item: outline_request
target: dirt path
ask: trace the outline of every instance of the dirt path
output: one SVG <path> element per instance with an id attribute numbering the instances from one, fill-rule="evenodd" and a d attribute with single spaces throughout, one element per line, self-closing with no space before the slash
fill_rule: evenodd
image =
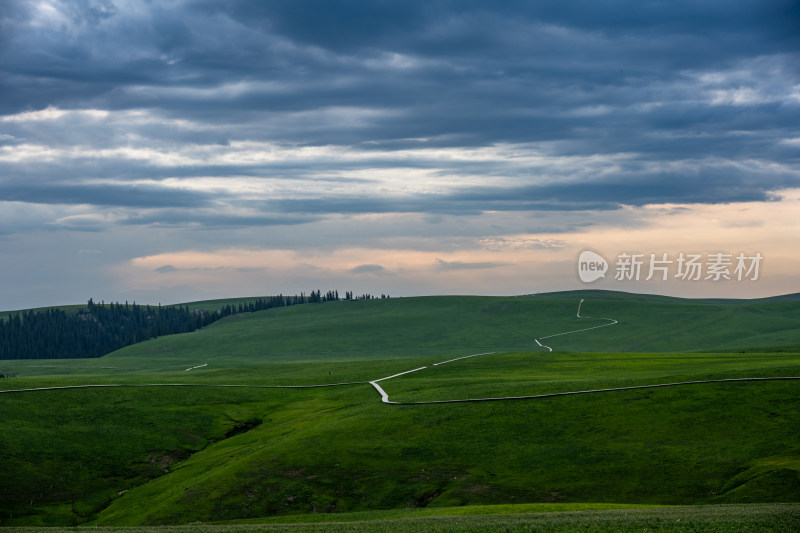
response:
<path id="1" fill-rule="evenodd" d="M 508 400 L 529 399 L 572 394 L 582 394 L 590 392 L 602 392 L 600 391 L 578 391 L 545 395 L 525 396 L 503 397 L 479 398 L 417 402 L 396 402 L 390 400 L 388 394 L 377 382 L 386 380 L 406 374 L 424 369 L 429 367 L 423 367 L 394 375 L 376 380 L 370 382 L 380 394 L 382 402 L 387 404 L 402 405 L 418 405 L 444 403 L 454 403 Z M 581 316 L 580 313 L 581 307 L 584 300 L 580 299 L 576 316 L 580 319 L 590 319 L 605 320 L 610 323 L 549 335 L 534 339 L 537 345 L 552 352 L 552 347 L 542 344 L 539 339 L 544 339 L 586 331 L 617 324 L 617 320 L 606 318 L 600 318 Z M 431 366 L 438 366 L 465 359 L 475 357 L 493 354 L 497 352 L 487 352 L 485 353 L 473 354 L 435 363 Z"/>
<path id="2" fill-rule="evenodd" d="M 473 398 L 449 400 L 440 400 L 409 402 L 390 401 L 384 390 L 373 383 L 381 392 L 383 403 L 398 405 L 421 405 L 455 403 L 463 403 L 510 400 L 525 400 L 598 393 L 680 386 L 716 383 L 751 382 L 770 381 L 783 381 L 800 380 L 800 376 L 796 377 L 774 377 L 752 378 L 739 378 L 693 381 L 668 383 L 600 389 L 585 390 L 522 396 L 495 397 Z"/>
<path id="3" fill-rule="evenodd" d="M 429 368 L 427 365 L 374 380 L 325 384 L 301 385 L 251 385 L 217 384 L 158 383 L 152 384 L 95 384 L 0 390 L 0 394 L 73 389 L 140 387 L 216 387 L 264 389 L 309 389 L 369 384 L 373 386 L 381 396 L 381 401 L 386 404 L 397 405 L 420 405 L 515 400 L 523 400 L 608 392 L 669 387 L 716 383 L 752 382 L 800 380 L 800 377 L 767 377 L 720 379 L 668 383 L 575 391 L 523 396 L 493 397 L 411 402 L 399 402 L 390 400 L 388 394 L 378 383 Z M 578 305 L 577 318 L 582 319 L 604 320 L 608 323 L 545 336 L 533 339 L 537 345 L 552 352 L 552 347 L 542 344 L 540 340 L 587 331 L 618 324 L 618 321 L 609 318 L 581 316 L 580 312 L 583 301 L 582 298 Z M 459 357 L 435 363 L 430 366 L 435 367 L 474 357 L 492 355 L 497 352 L 483 352 Z M 206 367 L 207 363 L 186 369 L 187 371 Z"/>
<path id="4" fill-rule="evenodd" d="M 552 352 L 552 348 L 541 343 L 540 340 L 555 337 L 591 330 L 618 324 L 618 321 L 609 318 L 605 318 L 581 316 L 580 313 L 581 306 L 584 300 L 581 299 L 578 306 L 577 318 L 584 319 L 605 320 L 609 322 L 609 323 L 591 327 L 574 330 L 569 331 L 536 338 L 534 340 L 540 347 L 545 348 Z"/>
<path id="5" fill-rule="evenodd" d="M 349 382 L 329 384 L 295 385 L 250 385 L 228 384 L 200 384 L 178 383 L 128 384 L 94 384 L 62 386 L 20 389 L 0 390 L 0 394 L 7 393 L 75 389 L 103 388 L 166 387 L 189 387 L 240 388 L 271 389 L 307 389 L 331 387 L 366 384 L 371 382 L 363 381 Z"/>
<path id="6" fill-rule="evenodd" d="M 376 381 L 382 381 L 427 368 L 423 367 L 370 382 L 379 392 L 383 403 L 395 405 L 421 405 L 512 400 L 524 400 L 597 393 L 632 390 L 694 385 L 714 383 L 755 382 L 766 381 L 777 381 L 800 380 L 800 377 L 779 377 L 739 378 L 691 381 L 599 389 L 585 390 L 522 396 L 492 397 L 410 402 L 400 402 L 390 400 L 388 395 L 383 388 L 378 385 Z M 577 318 L 584 319 L 604 320 L 608 323 L 590 327 L 568 331 L 541 337 L 534 339 L 537 345 L 552 352 L 552 347 L 542 344 L 540 340 L 587 331 L 618 324 L 617 320 L 609 318 L 581 316 L 580 312 L 583 300 L 578 303 Z M 431 365 L 436 366 L 468 358 L 492 354 L 496 352 L 469 355 Z"/>

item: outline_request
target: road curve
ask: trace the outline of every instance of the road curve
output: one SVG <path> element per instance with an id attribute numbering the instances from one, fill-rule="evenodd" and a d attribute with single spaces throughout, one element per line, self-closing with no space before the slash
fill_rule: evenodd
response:
<path id="1" fill-rule="evenodd" d="M 390 401 L 384 390 L 380 389 L 383 403 L 398 405 L 423 405 L 457 403 L 468 403 L 494 401 L 542 399 L 563 396 L 634 390 L 693 385 L 718 383 L 773 381 L 781 381 L 800 380 L 800 376 L 796 377 L 772 377 L 750 378 L 736 378 L 667 383 L 611 388 L 563 392 L 535 395 L 500 397 L 472 398 L 465 399 L 406 402 Z"/>
<path id="2" fill-rule="evenodd" d="M 585 299 L 581 299 L 578 305 L 578 308 L 576 316 L 581 319 L 607 320 L 609 323 L 591 327 L 574 330 L 569 331 L 536 338 L 534 340 L 540 347 L 545 348 L 552 352 L 553 351 L 551 347 L 541 343 L 540 340 L 574 333 L 591 330 L 618 324 L 618 321 L 614 319 L 598 317 L 589 317 L 580 315 L 581 306 L 584 300 Z"/>
<path id="3" fill-rule="evenodd" d="M 427 401 L 411 402 L 400 402 L 390 400 L 385 390 L 374 382 L 370 382 L 379 392 L 383 403 L 395 405 L 422 405 L 495 401 L 540 399 L 563 396 L 632 390 L 718 383 L 800 380 L 800 377 L 761 377 L 759 378 L 737 378 L 666 383 L 589 390 L 573 391 L 535 395 L 499 397 L 471 398 L 465 399 Z M 581 316 L 581 306 L 584 300 L 579 301 L 576 317 L 582 319 L 592 319 L 609 321 L 609 323 L 545 336 L 533 339 L 539 346 L 553 352 L 552 348 L 541 343 L 539 339 L 543 339 L 592 330 L 617 324 L 617 320 L 609 318 Z M 485 354 L 475 354 L 433 364 L 436 366 L 449 362 Z M 385 380 L 408 373 L 404 372 L 377 381 Z M 427 367 L 423 367 L 408 372 L 420 370 Z"/>
<path id="4" fill-rule="evenodd" d="M 368 384 L 372 385 L 381 396 L 382 403 L 394 405 L 422 405 L 495 401 L 540 399 L 565 396 L 645 389 L 719 383 L 782 381 L 800 380 L 800 377 L 756 377 L 690 381 L 575 391 L 570 391 L 535 395 L 475 398 L 410 402 L 390 401 L 388 393 L 377 383 L 429 368 L 424 366 L 374 380 L 323 384 L 301 385 L 259 385 L 168 383 L 136 384 L 98 384 L 76 385 L 0 390 L 0 394 L 75 389 L 108 388 L 177 387 L 202 387 L 268 389 L 309 389 Z M 581 316 L 581 306 L 584 300 L 582 298 L 578 305 L 577 318 L 603 320 L 609 323 L 545 336 L 534 339 L 537 345 L 552 352 L 552 348 L 541 343 L 540 340 L 591 330 L 618 324 L 617 320 L 609 318 Z M 458 357 L 432 364 L 431 366 L 439 366 L 457 361 L 480 356 L 495 354 L 497 352 L 486 352 Z M 208 366 L 204 364 L 186 369 L 186 371 Z"/>

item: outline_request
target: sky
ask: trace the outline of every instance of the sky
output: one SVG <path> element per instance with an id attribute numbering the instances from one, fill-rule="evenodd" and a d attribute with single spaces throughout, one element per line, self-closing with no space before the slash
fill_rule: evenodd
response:
<path id="1" fill-rule="evenodd" d="M 164 303 L 330 289 L 397 296 L 436 294 L 510 295 L 589 288 L 698 297 L 754 298 L 800 291 L 800 3 L 788 0 L 661 1 L 563 0 L 556 2 L 292 0 L 279 1 L 3 0 L 0 11 L 0 309 L 15 309 L 98 300 Z M 582 282 L 578 258 L 589 249 L 607 261 L 605 278 Z M 685 276 L 683 261 L 693 255 L 701 267 L 699 279 Z M 642 263 L 640 274 L 625 266 L 629 256 Z"/>

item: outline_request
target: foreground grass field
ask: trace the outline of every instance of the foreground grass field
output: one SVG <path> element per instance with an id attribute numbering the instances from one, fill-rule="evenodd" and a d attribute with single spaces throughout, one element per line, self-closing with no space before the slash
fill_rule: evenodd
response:
<path id="1" fill-rule="evenodd" d="M 1 361 L 0 370 L 18 377 L 0 380 L 3 389 L 90 384 L 190 383 L 200 385 L 299 385 L 360 382 L 331 388 L 289 389 L 170 387 L 75 389 L 1 394 L 0 449 L 4 450 L 4 474 L 0 479 L 0 525 L 116 525 L 177 524 L 266 517 L 305 521 L 322 516 L 397 520 L 421 531 L 530 531 L 526 515 L 479 522 L 498 529 L 476 529 L 475 520 L 382 515 L 370 518 L 370 512 L 452 514 L 447 509 L 514 502 L 580 505 L 617 504 L 680 504 L 800 501 L 800 382 L 724 383 L 520 401 L 412 406 L 385 406 L 369 381 L 425 366 L 424 370 L 380 382 L 394 400 L 415 401 L 522 395 L 704 379 L 799 376 L 800 301 L 703 302 L 613 294 L 572 294 L 523 298 L 444 297 L 340 302 L 294 307 L 232 317 L 197 333 L 159 338 L 95 360 Z M 778 528 L 797 523 L 797 506 L 773 506 L 762 516 L 751 507 L 728 506 L 695 513 L 708 531 L 742 531 L 715 509 L 727 509 L 750 524 L 771 519 Z M 532 339 L 605 322 L 574 317 L 578 299 L 589 296 L 581 314 L 619 319 L 619 325 L 548 339 L 554 353 L 538 347 Z M 607 527 L 649 519 L 632 511 L 620 511 Z M 432 366 L 445 359 L 489 351 L 498 353 Z M 367 531 L 349 522 L 327 531 Z M 575 527 L 538 522 L 536 527 Z"/>
<path id="2" fill-rule="evenodd" d="M 553 504 L 539 507 L 533 505 L 448 508 L 436 510 L 384 511 L 330 515 L 304 515 L 289 523 L 206 525 L 117 528 L 113 527 L 90 528 L 95 533 L 176 533 L 188 531 L 207 533 L 291 532 L 360 533 L 425 533 L 429 532 L 444 533 L 528 533 L 532 531 L 547 533 L 571 533 L 577 531 L 596 533 L 639 533 L 644 532 L 729 533 L 752 532 L 795 533 L 800 527 L 800 504 L 786 504 L 693 506 L 666 508 L 624 509 L 589 505 L 583 506 Z M 8 532 L 46 531 L 50 533 L 74 532 L 76 528 L 8 528 Z"/>

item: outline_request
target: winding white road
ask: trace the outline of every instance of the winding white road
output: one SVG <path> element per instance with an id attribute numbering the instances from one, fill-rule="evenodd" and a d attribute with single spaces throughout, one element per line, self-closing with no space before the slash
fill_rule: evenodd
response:
<path id="1" fill-rule="evenodd" d="M 766 377 L 719 379 L 667 383 L 611 388 L 574 391 L 523 396 L 491 397 L 411 402 L 390 401 L 388 393 L 378 383 L 429 368 L 427 365 L 374 380 L 324 384 L 302 385 L 252 385 L 218 384 L 159 383 L 145 384 L 96 384 L 61 386 L 19 389 L 0 390 L 0 394 L 73 389 L 139 387 L 214 387 L 272 389 L 309 389 L 368 384 L 372 385 L 380 395 L 382 403 L 394 405 L 420 405 L 515 400 L 523 400 L 608 392 L 716 383 L 780 381 L 800 380 L 800 377 Z M 609 318 L 581 316 L 580 312 L 583 300 L 578 303 L 577 318 L 584 319 L 604 320 L 609 323 L 544 336 L 534 339 L 537 345 L 552 352 L 552 347 L 542 344 L 540 340 L 587 331 L 618 324 L 617 320 Z M 475 357 L 495 354 L 497 352 L 486 352 L 463 356 L 432 364 L 433 367 Z M 187 371 L 206 367 L 208 363 L 185 369 Z"/>
<path id="2" fill-rule="evenodd" d="M 102 388 L 124 388 L 147 387 L 202 387 L 225 388 L 245 388 L 268 389 L 307 389 L 355 385 L 371 383 L 366 381 L 357 381 L 355 382 L 348 382 L 329 384 L 295 385 L 255 385 L 233 384 L 201 384 L 179 383 L 122 384 L 91 384 L 18 389 L 0 390 L 0 394 L 6 393 L 29 392 L 55 390 Z"/>
<path id="3" fill-rule="evenodd" d="M 585 390 L 522 396 L 492 397 L 410 402 L 400 402 L 390 400 L 388 395 L 383 388 L 377 385 L 377 381 L 382 381 L 427 368 L 423 367 L 404 372 L 370 382 L 378 391 L 381 395 L 381 401 L 386 404 L 399 405 L 419 405 L 478 402 L 512 400 L 524 400 L 607 392 L 668 387 L 715 383 L 800 380 L 800 377 L 774 377 L 721 379 L 666 383 L 612 388 Z M 583 300 L 578 303 L 577 318 L 586 319 L 604 320 L 609 323 L 573 330 L 545 336 L 534 339 L 537 345 L 552 352 L 552 347 L 542 344 L 540 340 L 602 328 L 618 324 L 617 320 L 609 318 L 581 316 L 580 312 Z M 492 354 L 497 352 L 484 353 L 465 356 L 431 365 L 436 366 L 451 362 L 473 357 Z"/>
<path id="4" fill-rule="evenodd" d="M 577 318 L 586 319 L 607 320 L 609 323 L 586 328 L 579 329 L 540 337 L 534 340 L 540 347 L 545 348 L 552 352 L 552 348 L 550 346 L 544 345 L 540 342 L 540 339 L 544 339 L 591 330 L 614 325 L 618 323 L 616 320 L 608 318 L 588 317 L 580 315 L 580 310 L 584 299 L 581 299 L 578 306 Z"/>

